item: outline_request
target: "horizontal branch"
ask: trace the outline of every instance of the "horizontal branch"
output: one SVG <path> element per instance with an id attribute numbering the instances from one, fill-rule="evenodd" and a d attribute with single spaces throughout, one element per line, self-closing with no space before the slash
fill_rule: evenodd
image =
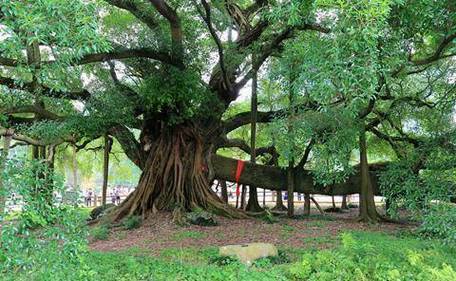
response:
<path id="1" fill-rule="evenodd" d="M 117 60 L 135 58 L 147 58 L 156 60 L 162 62 L 166 64 L 172 65 L 181 69 L 185 67 L 180 60 L 176 60 L 172 58 L 169 54 L 165 52 L 157 51 L 151 48 L 142 48 L 130 49 L 122 48 L 118 48 L 112 51 L 100 53 L 90 54 L 84 55 L 83 57 L 72 62 L 73 65 L 82 65 L 92 63 L 100 62 L 104 62 L 112 60 Z M 42 63 L 55 63 L 55 61 L 48 61 Z"/>
<path id="2" fill-rule="evenodd" d="M 85 89 L 78 91 L 66 91 L 56 90 L 43 85 L 41 85 L 40 88 L 41 89 L 40 93 L 46 96 L 56 98 L 66 98 L 74 100 L 85 100 L 89 98 L 91 94 Z M 11 78 L 5 77 L 0 77 L 0 84 L 7 87 L 12 90 L 18 90 L 32 92 L 34 88 L 32 83 L 19 83 L 15 80 Z"/>
<path id="3" fill-rule="evenodd" d="M 236 115 L 224 121 L 224 127 L 226 132 L 230 132 L 244 125 L 250 124 L 251 120 L 251 113 L 250 111 L 248 112 L 243 112 Z M 257 112 L 257 122 L 260 123 L 265 123 L 270 122 L 276 117 L 285 112 L 284 110 L 277 110 L 279 111 Z"/>
<path id="4" fill-rule="evenodd" d="M 273 190 L 282 190 L 286 191 L 287 173 L 286 169 L 276 167 L 257 164 L 246 162 L 240 177 L 239 183 L 249 185 L 254 185 L 258 187 Z M 315 183 L 315 182 L 309 170 L 296 170 L 294 174 L 295 191 L 301 193 L 317 194 L 336 195 L 342 195 L 359 193 L 360 179 L 359 173 L 350 176 L 345 182 L 324 187 L 324 186 Z M 235 182 L 235 175 L 237 168 L 237 160 L 235 159 L 214 155 L 211 159 L 212 164 L 215 171 L 215 178 L 217 179 Z M 372 183 L 375 193 L 379 194 L 378 182 L 376 170 L 384 168 L 384 164 L 370 165 Z"/>
<path id="5" fill-rule="evenodd" d="M 232 139 L 227 139 L 217 148 L 233 148 L 233 147 L 241 149 L 244 153 L 251 154 L 251 148 L 244 140 L 236 138 Z M 265 154 L 271 154 L 271 155 L 276 151 L 274 146 L 270 146 L 266 147 L 259 147 L 255 149 L 255 153 L 257 156 Z"/>

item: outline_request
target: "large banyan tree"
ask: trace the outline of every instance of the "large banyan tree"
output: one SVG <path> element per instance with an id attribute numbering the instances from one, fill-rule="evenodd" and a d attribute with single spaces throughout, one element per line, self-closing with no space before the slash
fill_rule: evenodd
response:
<path id="1" fill-rule="evenodd" d="M 226 113 L 255 74 L 278 85 L 289 98 L 289 104 L 273 105 L 274 110 L 260 111 L 255 115 L 258 122 L 276 122 L 278 129 L 287 120 L 292 122 L 301 144 L 309 144 L 309 148 L 300 150 L 298 143 L 292 154 L 296 159 L 291 178 L 295 190 L 304 193 L 343 194 L 362 193 L 363 217 L 377 219 L 372 195 L 379 192 L 376 177 L 368 177 L 366 137 L 384 140 L 399 158 L 432 139 L 443 146 L 452 147 L 449 136 L 453 125 L 446 124 L 446 134 L 434 134 L 436 127 L 418 122 L 428 114 L 440 125 L 451 117 L 454 105 L 455 6 L 451 1 L 299 1 L 229 1 L 131 0 L 75 1 L 58 0 L 26 1 L 0 0 L 0 134 L 35 147 L 35 157 L 48 157 L 55 146 L 66 141 L 80 147 L 107 133 L 119 141 L 126 155 L 143 171 L 136 189 L 112 214 L 114 220 L 133 214 L 145 215 L 162 210 L 186 211 L 198 207 L 232 217 L 244 217 L 243 213 L 224 203 L 209 187 L 214 179 L 235 181 L 236 160 L 215 155 L 218 148 L 237 147 L 249 152 L 250 148 L 244 141 L 228 137 L 231 132 L 251 122 L 251 112 Z M 242 183 L 278 190 L 287 188 L 287 170 L 248 162 L 240 179 Z M 321 169 L 338 172 L 348 161 L 350 151 L 359 148 L 361 167 L 343 177 L 327 180 Z M 333 141 L 342 135 L 356 138 L 338 150 L 342 163 L 317 160 L 332 155 L 328 147 L 336 148 Z M 304 165 L 312 149 L 313 155 L 315 173 L 305 170 Z M 266 152 L 281 150 L 275 148 L 262 150 Z"/>

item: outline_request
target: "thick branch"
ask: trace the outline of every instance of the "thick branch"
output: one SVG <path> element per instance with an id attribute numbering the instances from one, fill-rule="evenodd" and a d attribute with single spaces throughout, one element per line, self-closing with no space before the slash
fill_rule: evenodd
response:
<path id="1" fill-rule="evenodd" d="M 436 49 L 433 54 L 425 58 L 417 60 L 412 60 L 413 65 L 422 65 L 429 64 L 447 56 L 443 56 L 444 50 L 451 44 L 454 39 L 456 39 L 456 33 L 454 33 L 444 37 L 441 42 Z"/>
<path id="2" fill-rule="evenodd" d="M 234 148 L 232 147 L 238 148 L 245 152 L 247 154 L 251 154 L 251 148 L 244 140 L 236 138 L 232 139 L 225 139 L 224 142 L 217 148 Z M 257 155 L 270 154 L 272 155 L 275 151 L 275 147 L 273 146 L 270 146 L 266 147 L 260 147 L 255 149 L 255 154 Z"/>
<path id="3" fill-rule="evenodd" d="M 127 127 L 119 125 L 110 129 L 109 133 L 115 137 L 122 147 L 123 150 L 129 159 L 142 170 L 144 168 L 145 162 L 144 156 L 141 152 L 140 144 L 136 139 L 134 135 Z"/>
<path id="4" fill-rule="evenodd" d="M 40 93 L 46 96 L 56 98 L 67 98 L 75 100 L 85 100 L 89 98 L 91 93 L 86 90 L 76 91 L 70 91 L 66 92 L 66 91 L 55 90 L 45 86 L 41 85 L 40 87 L 41 89 Z M 5 77 L 0 77 L 0 85 L 3 85 L 13 90 L 19 90 L 24 91 L 33 92 L 33 83 L 29 82 L 30 83 L 23 83 L 21 84 L 15 81 L 14 79 Z"/>
<path id="5" fill-rule="evenodd" d="M 180 60 L 177 60 L 171 57 L 168 53 L 155 50 L 152 48 L 142 48 L 130 49 L 118 48 L 113 51 L 93 54 L 88 54 L 79 59 L 72 62 L 73 65 L 81 65 L 98 62 L 103 62 L 111 60 L 116 60 L 134 58 L 147 58 L 156 60 L 182 69 L 184 66 Z M 49 61 L 43 63 L 53 63 L 56 61 Z"/>
<path id="6" fill-rule="evenodd" d="M 181 27 L 181 23 L 176 11 L 163 0 L 149 0 L 159 13 L 165 18 L 166 18 L 170 25 L 172 42 L 172 47 L 173 57 L 179 61 L 181 61 L 183 54 L 183 46 L 182 42 L 183 38 L 183 33 Z"/>
<path id="7" fill-rule="evenodd" d="M 145 24 L 151 29 L 155 29 L 158 25 L 156 21 L 154 16 L 150 13 L 147 12 L 147 7 L 141 2 L 133 0 L 104 0 L 106 1 L 112 5 L 113 5 L 121 9 L 129 11 L 132 14 L 138 19 Z"/>
<path id="8" fill-rule="evenodd" d="M 294 173 L 295 191 L 301 193 L 335 195 L 342 195 L 359 193 L 360 180 L 359 173 L 352 175 L 343 183 L 331 185 L 326 187 L 316 184 L 310 172 L 306 170 L 298 170 Z M 240 179 L 241 184 L 251 185 L 272 190 L 286 190 L 286 170 L 276 167 L 250 163 L 246 162 L 242 173 Z M 216 155 L 212 156 L 212 163 L 215 170 L 215 178 L 235 182 L 235 174 L 237 166 L 237 160 Z M 377 195 L 379 192 L 376 174 L 372 169 L 382 168 L 384 165 L 372 165 L 371 168 L 373 188 Z"/>

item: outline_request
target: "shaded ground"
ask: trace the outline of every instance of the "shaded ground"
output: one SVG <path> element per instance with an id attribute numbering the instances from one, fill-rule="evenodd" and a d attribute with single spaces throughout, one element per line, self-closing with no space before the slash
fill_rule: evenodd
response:
<path id="1" fill-rule="evenodd" d="M 346 213 L 340 214 L 311 215 L 310 217 L 301 217 L 297 219 L 281 218 L 278 222 L 271 224 L 259 219 L 239 220 L 233 220 L 221 217 L 217 218 L 219 225 L 214 227 L 206 227 L 196 226 L 180 227 L 171 222 L 171 214 L 161 213 L 147 220 L 140 228 L 133 230 L 125 230 L 121 228 L 115 228 L 111 230 L 109 240 L 101 241 L 92 241 L 90 245 L 92 250 L 101 251 L 112 251 L 123 250 L 136 247 L 146 250 L 153 255 L 160 255 L 163 250 L 170 248 L 200 248 L 242 243 L 261 242 L 272 243 L 283 249 L 289 248 L 294 249 L 321 249 L 339 245 L 340 239 L 333 239 L 342 232 L 350 230 L 393 233 L 412 227 L 401 225 L 386 223 L 372 225 L 356 222 L 357 209 L 352 209 Z"/>

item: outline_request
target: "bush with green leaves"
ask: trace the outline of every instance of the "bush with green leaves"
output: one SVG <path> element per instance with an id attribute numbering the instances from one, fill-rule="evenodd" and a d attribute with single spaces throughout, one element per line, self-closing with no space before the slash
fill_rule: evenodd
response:
<path id="1" fill-rule="evenodd" d="M 135 229 L 140 227 L 142 223 L 141 217 L 140 216 L 132 215 L 133 216 L 128 216 L 128 217 L 124 219 L 122 225 L 126 228 L 124 229 L 130 230 Z"/>
<path id="2" fill-rule="evenodd" d="M 342 247 L 334 250 L 326 250 L 305 254 L 301 262 L 289 267 L 289 277 L 293 280 L 317 280 L 321 281 L 328 280 L 368 280 L 372 281 L 381 280 L 407 281 L 412 280 L 426 281 L 431 280 L 456 280 L 456 252 L 447 250 L 442 246 L 433 242 L 426 243 L 415 238 L 401 239 L 394 238 L 384 234 L 364 233 L 344 233 L 342 237 Z"/>
<path id="3" fill-rule="evenodd" d="M 418 229 L 419 233 L 425 237 L 441 239 L 443 242 L 449 246 L 456 248 L 456 207 L 454 204 L 450 204 L 440 203 L 432 206 L 428 211 L 427 215 L 423 217 L 423 221 L 421 225 Z"/>
<path id="4" fill-rule="evenodd" d="M 87 250 L 87 232 L 84 219 L 74 206 L 65 204 L 57 200 L 57 195 L 65 192 L 61 179 L 54 174 L 45 163 L 38 161 L 32 161 L 24 159 L 8 160 L 4 171 L 3 178 L 6 189 L 9 194 L 14 193 L 19 197 L 22 208 L 12 219 L 1 221 L 0 271 L 24 271 L 29 272 L 43 270 L 56 270 L 69 264 L 81 262 L 81 257 Z"/>
<path id="5" fill-rule="evenodd" d="M 109 228 L 105 225 L 99 225 L 101 226 L 97 226 L 91 229 L 90 233 L 91 237 L 93 237 L 94 240 L 108 240 L 110 232 Z"/>
<path id="6" fill-rule="evenodd" d="M 409 159 L 405 159 L 389 164 L 386 170 L 380 172 L 380 187 L 383 195 L 385 196 L 389 203 L 388 213 L 393 217 L 397 217 L 401 209 L 407 210 L 411 217 L 422 224 L 418 229 L 421 234 L 427 237 L 431 237 L 440 239 L 448 244 L 454 244 L 456 241 L 456 209 L 450 200 L 456 196 L 456 178 L 453 169 L 448 169 L 446 165 L 451 166 L 446 156 L 442 159 L 441 154 L 434 151 L 422 151 L 420 152 L 432 155 L 424 167 L 428 168 L 417 172 L 413 170 L 413 166 L 419 156 L 414 154 Z"/>

